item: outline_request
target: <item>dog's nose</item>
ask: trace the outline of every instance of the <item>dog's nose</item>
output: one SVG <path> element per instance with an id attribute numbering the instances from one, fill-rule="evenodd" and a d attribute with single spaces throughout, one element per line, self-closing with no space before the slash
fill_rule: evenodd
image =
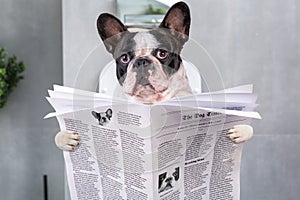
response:
<path id="1" fill-rule="evenodd" d="M 139 66 L 146 67 L 150 64 L 150 61 L 148 59 L 142 58 L 140 58 L 135 61 L 135 66 Z"/>

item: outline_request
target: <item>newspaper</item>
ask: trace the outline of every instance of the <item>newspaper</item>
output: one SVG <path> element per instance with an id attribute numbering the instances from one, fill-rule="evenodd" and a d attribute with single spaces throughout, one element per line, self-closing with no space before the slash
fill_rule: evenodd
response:
<path id="1" fill-rule="evenodd" d="M 231 88 L 223 91 L 194 95 L 190 97 L 177 98 L 153 105 L 145 105 L 119 100 L 113 100 L 109 97 L 99 94 L 55 85 L 53 91 L 49 91 L 48 100 L 57 112 L 48 114 L 45 118 L 56 116 L 58 120 L 61 130 L 68 130 L 77 132 L 81 139 L 80 145 L 73 151 L 64 151 L 67 176 L 71 199 L 76 200 L 124 199 L 145 200 L 159 199 L 166 200 L 222 200 L 240 200 L 240 166 L 243 144 L 234 144 L 226 135 L 229 129 L 238 124 L 250 124 L 251 118 L 260 119 L 260 115 L 253 111 L 256 106 L 256 95 L 252 94 L 252 86 L 248 85 Z"/>

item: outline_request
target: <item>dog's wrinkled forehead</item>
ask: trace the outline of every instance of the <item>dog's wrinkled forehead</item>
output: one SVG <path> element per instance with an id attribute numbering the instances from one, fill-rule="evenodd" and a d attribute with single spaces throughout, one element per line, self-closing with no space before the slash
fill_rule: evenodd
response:
<path id="1" fill-rule="evenodd" d="M 133 39 L 135 43 L 135 47 L 134 50 L 136 54 L 141 56 L 146 55 L 150 51 L 159 47 L 159 43 L 155 37 L 151 34 L 148 32 L 138 32 L 134 37 Z"/>
<path id="2" fill-rule="evenodd" d="M 122 38 L 117 44 L 113 53 L 115 59 L 121 56 L 122 54 L 131 52 L 135 54 L 133 55 L 140 56 L 144 56 L 151 53 L 154 49 L 164 49 L 170 52 L 173 52 L 178 53 L 182 47 L 176 39 L 168 30 L 164 30 L 164 29 L 159 28 L 154 30 L 149 31 L 137 32 L 131 32 L 127 31 L 123 33 L 121 33 Z M 114 38 L 110 38 L 111 41 Z"/>

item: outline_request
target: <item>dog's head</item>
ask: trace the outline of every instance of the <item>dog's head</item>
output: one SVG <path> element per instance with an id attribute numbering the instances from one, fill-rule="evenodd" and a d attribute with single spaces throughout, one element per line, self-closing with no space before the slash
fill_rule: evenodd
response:
<path id="1" fill-rule="evenodd" d="M 159 178 L 159 191 L 162 192 L 166 190 L 174 187 L 176 182 L 179 180 L 179 168 L 177 168 L 179 167 L 175 168 L 175 170 L 171 173 L 166 172 L 160 175 Z"/>
<path id="2" fill-rule="evenodd" d="M 185 72 L 183 68 L 180 53 L 184 44 L 188 40 L 190 25 L 190 12 L 188 7 L 184 2 L 179 2 L 170 8 L 159 27 L 146 32 L 131 32 L 127 31 L 127 27 L 120 22 L 116 17 L 107 13 L 101 14 L 97 21 L 97 26 L 99 34 L 104 43 L 106 48 L 113 56 L 116 61 L 117 68 L 116 73 L 119 82 L 123 89 L 124 93 L 134 98 L 134 100 L 144 103 L 153 103 L 168 99 L 174 96 L 180 91 L 185 91 L 190 90 Z"/>
<path id="3" fill-rule="evenodd" d="M 92 111 L 92 115 L 98 120 L 99 124 L 100 125 L 102 126 L 108 123 L 111 119 L 112 115 L 112 111 L 111 109 L 107 109 L 106 112 L 99 112 L 99 113 L 95 111 Z"/>

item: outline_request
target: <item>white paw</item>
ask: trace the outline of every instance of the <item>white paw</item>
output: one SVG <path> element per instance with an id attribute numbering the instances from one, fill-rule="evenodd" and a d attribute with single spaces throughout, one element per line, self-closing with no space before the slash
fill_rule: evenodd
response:
<path id="1" fill-rule="evenodd" d="M 246 125 L 235 125 L 234 127 L 229 130 L 227 134 L 228 136 L 233 142 L 238 143 L 246 141 L 252 138 L 253 134 L 253 130 L 252 126 Z"/>
<path id="2" fill-rule="evenodd" d="M 80 138 L 79 138 L 78 134 L 73 131 L 60 131 L 60 133 L 59 131 L 55 137 L 55 142 L 58 148 L 60 148 L 62 150 L 68 151 L 76 149 L 74 148 L 79 145 Z"/>

